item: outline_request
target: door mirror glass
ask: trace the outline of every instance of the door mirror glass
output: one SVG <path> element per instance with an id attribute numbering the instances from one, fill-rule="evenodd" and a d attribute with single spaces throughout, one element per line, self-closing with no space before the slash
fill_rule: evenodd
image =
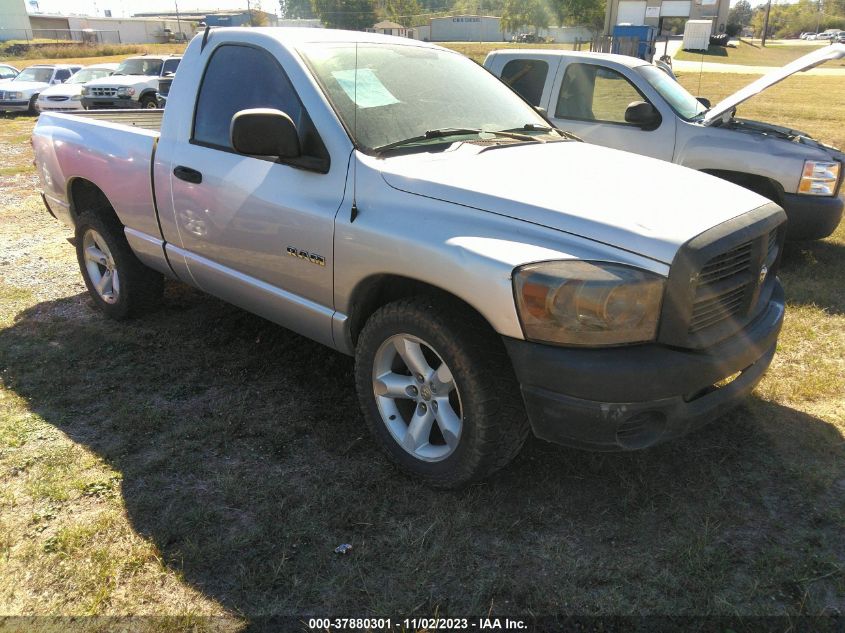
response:
<path id="1" fill-rule="evenodd" d="M 643 101 L 638 101 L 630 103 L 625 111 L 625 120 L 626 122 L 640 127 L 647 130 L 656 128 L 660 123 L 660 115 L 651 103 Z"/>
<path id="2" fill-rule="evenodd" d="M 230 130 L 231 146 L 238 152 L 247 155 L 273 157 L 284 159 L 300 158 L 301 152 L 298 130 L 289 115 L 279 110 L 268 108 L 256 108 L 238 111 L 232 118 Z"/>

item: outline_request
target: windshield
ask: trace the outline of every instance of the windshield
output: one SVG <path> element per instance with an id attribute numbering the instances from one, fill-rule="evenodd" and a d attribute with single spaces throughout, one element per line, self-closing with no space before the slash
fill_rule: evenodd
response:
<path id="1" fill-rule="evenodd" d="M 114 74 L 119 75 L 134 75 L 157 76 L 161 73 L 162 60 L 156 59 L 130 58 L 120 63 Z"/>
<path id="2" fill-rule="evenodd" d="M 535 125 L 542 134 L 548 132 L 548 124 L 530 106 L 492 75 L 467 58 L 456 53 L 417 46 L 366 43 L 357 45 L 343 44 L 332 46 L 322 44 L 300 50 L 339 116 L 359 147 L 366 151 L 397 143 L 436 130 L 451 129 L 496 131 L 503 130 L 530 130 Z M 444 141 L 440 140 L 420 140 L 421 144 Z"/>
<path id="3" fill-rule="evenodd" d="M 26 69 L 25 69 L 12 80 L 15 81 L 25 81 L 47 83 L 49 82 L 53 74 L 53 67 L 31 67 Z"/>
<path id="4" fill-rule="evenodd" d="M 64 83 L 71 84 L 80 84 L 111 75 L 113 70 L 105 69 L 82 69 L 76 73 Z"/>
<path id="5" fill-rule="evenodd" d="M 657 92 L 664 98 L 678 115 L 685 119 L 689 120 L 706 112 L 707 108 L 693 96 L 682 86 L 665 72 L 652 65 L 643 65 L 635 68 Z"/>

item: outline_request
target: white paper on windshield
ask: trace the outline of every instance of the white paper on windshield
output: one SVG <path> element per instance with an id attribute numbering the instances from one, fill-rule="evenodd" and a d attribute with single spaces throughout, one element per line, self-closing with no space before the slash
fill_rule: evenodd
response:
<path id="1" fill-rule="evenodd" d="M 332 71 L 332 75 L 347 95 L 361 109 L 391 105 L 399 102 L 381 82 L 371 69 Z M 356 92 L 356 73 L 357 75 L 357 95 Z"/>

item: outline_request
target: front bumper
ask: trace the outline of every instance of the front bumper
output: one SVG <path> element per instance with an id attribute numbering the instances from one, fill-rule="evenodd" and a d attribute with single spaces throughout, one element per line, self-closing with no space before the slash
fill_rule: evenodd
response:
<path id="1" fill-rule="evenodd" d="M 0 102 L 0 111 L 28 111 L 30 106 L 29 100 L 19 100 L 11 101 L 5 100 Z"/>
<path id="2" fill-rule="evenodd" d="M 705 350 L 678 349 L 656 344 L 594 349 L 563 348 L 506 338 L 505 343 L 519 381 L 534 435 L 547 441 L 594 450 L 613 451 L 644 448 L 687 433 L 715 419 L 741 402 L 758 383 L 773 357 L 784 314 L 784 294 L 781 284 L 777 283 L 766 310 L 740 333 Z M 716 384 L 736 374 L 740 374 L 722 387 Z"/>
<path id="3" fill-rule="evenodd" d="M 50 112 L 73 111 L 81 111 L 83 108 L 81 101 L 76 101 L 68 100 L 66 101 L 59 101 L 55 102 L 49 101 L 45 102 L 39 101 L 36 103 L 36 107 L 39 112 Z"/>
<path id="4" fill-rule="evenodd" d="M 140 102 L 135 100 L 130 97 L 106 97 L 100 98 L 82 97 L 82 104 L 85 109 L 138 109 L 141 107 Z"/>
<path id="5" fill-rule="evenodd" d="M 823 239 L 833 233 L 842 219 L 845 202 L 841 197 L 824 197 L 793 194 L 784 194 L 781 203 L 788 217 L 787 240 L 806 240 Z"/>

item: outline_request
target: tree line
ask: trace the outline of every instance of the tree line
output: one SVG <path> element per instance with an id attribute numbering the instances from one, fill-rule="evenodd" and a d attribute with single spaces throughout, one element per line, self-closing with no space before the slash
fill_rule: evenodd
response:
<path id="1" fill-rule="evenodd" d="M 513 32 L 546 28 L 552 24 L 561 25 L 584 26 L 597 30 L 602 29 L 605 12 L 605 0 L 280 0 L 281 18 L 286 19 L 300 19 L 319 18 L 326 27 L 360 30 L 370 27 L 378 21 L 389 20 L 410 27 L 428 24 L 429 18 L 461 14 L 489 15 L 502 17 L 502 29 Z"/>
<path id="2" fill-rule="evenodd" d="M 768 37 L 783 38 L 796 37 L 802 33 L 816 33 L 835 28 L 845 30 L 845 0 L 799 0 L 791 4 L 772 4 L 769 18 Z M 766 5 L 762 4 L 752 9 L 749 0 L 739 0 L 729 12 L 727 30 L 730 35 L 740 34 L 745 27 L 751 27 L 756 37 L 761 37 L 765 20 Z"/>

